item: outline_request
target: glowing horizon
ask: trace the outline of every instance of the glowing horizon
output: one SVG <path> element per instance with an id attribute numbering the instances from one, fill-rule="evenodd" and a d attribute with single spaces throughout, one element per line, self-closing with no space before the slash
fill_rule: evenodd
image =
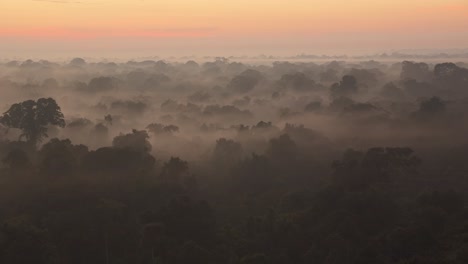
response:
<path id="1" fill-rule="evenodd" d="M 191 1 L 187 0 L 176 0 L 166 3 L 160 1 L 112 0 L 3 0 L 0 6 L 0 16 L 3 20 L 0 26 L 0 49 L 12 53 L 22 50 L 53 52 L 59 50 L 98 52 L 106 46 L 113 51 L 132 50 L 149 50 L 153 47 L 169 51 L 182 52 L 185 45 L 191 46 L 195 52 L 219 50 L 226 48 L 226 52 L 241 50 L 271 50 L 296 52 L 317 49 L 333 48 L 338 50 L 412 48 L 468 48 L 468 2 L 464 0 L 428 1 L 417 0 L 413 1 L 380 1 L 360 0 L 348 1 L 330 0 L 326 2 L 315 0 L 268 1 L 264 0 L 251 1 L 243 0 L 222 2 L 210 0 Z"/>

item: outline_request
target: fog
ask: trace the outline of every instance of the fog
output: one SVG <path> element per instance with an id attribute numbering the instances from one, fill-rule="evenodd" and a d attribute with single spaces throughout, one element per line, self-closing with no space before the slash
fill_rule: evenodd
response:
<path id="1" fill-rule="evenodd" d="M 466 208 L 462 205 L 466 197 L 468 164 L 468 64 L 457 60 L 442 62 L 440 57 L 417 60 L 396 56 L 376 58 L 312 58 L 304 56 L 296 60 L 239 60 L 221 57 L 198 60 L 132 60 L 128 62 L 77 58 L 67 61 L 25 60 L 0 63 L 0 164 L 1 200 L 0 221 L 6 223 L 0 233 L 0 260 L 16 263 L 74 263 L 312 263 L 434 263 L 465 263 L 467 242 L 458 237 L 468 233 L 452 230 L 466 224 Z M 29 259 L 18 252 L 35 248 Z M 90 242 L 79 236 L 80 232 L 89 236 Z"/>
<path id="2" fill-rule="evenodd" d="M 222 58 L 206 62 L 132 61 L 124 63 L 103 62 L 93 63 L 78 58 L 66 63 L 56 63 L 45 61 L 12 61 L 1 65 L 2 98 L 0 104 L 3 113 L 14 103 L 44 97 L 52 97 L 61 108 L 67 125 L 63 129 L 49 128 L 50 138 L 69 139 L 75 144 L 83 144 L 95 149 L 111 145 L 113 138 L 121 134 L 131 133 L 132 129 L 147 130 L 150 142 L 154 146 L 152 154 L 159 158 L 174 155 L 191 160 L 212 149 L 216 140 L 220 138 L 231 138 L 245 144 L 240 126 L 248 127 L 253 140 L 266 141 L 283 133 L 287 124 L 301 126 L 322 136 L 334 149 L 363 148 L 377 145 L 418 147 L 455 146 L 466 143 L 463 135 L 466 131 L 466 83 L 467 73 L 466 64 L 410 62 L 384 63 L 373 61 L 354 62 L 336 61 L 317 63 L 277 61 L 269 65 L 250 65 Z M 260 122 L 267 122 L 273 131 L 266 136 L 253 132 Z M 106 135 L 96 140 L 97 126 L 107 129 Z M 245 155 L 265 153 L 265 148 L 247 150 Z M 2 136 L 10 140 L 15 140 L 15 131 L 10 131 Z M 200 148 L 179 149 L 186 144 L 198 144 Z M 163 127 L 173 125 L 178 129 L 165 131 Z M 161 129 L 150 129 L 151 125 L 160 125 Z"/>

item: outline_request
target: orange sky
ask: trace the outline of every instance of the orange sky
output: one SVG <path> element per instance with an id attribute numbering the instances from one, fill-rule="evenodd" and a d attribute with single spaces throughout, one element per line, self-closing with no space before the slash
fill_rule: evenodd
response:
<path id="1" fill-rule="evenodd" d="M 0 55 L 33 52 L 47 54 L 73 52 L 83 52 L 102 53 L 112 51 L 116 53 L 137 51 L 187 55 L 196 54 L 223 53 L 237 55 L 244 53 L 273 53 L 292 54 L 299 53 L 372 51 L 411 48 L 431 48 L 435 49 L 456 48 L 468 48 L 468 0 L 462 0 L 332 0 L 223 0 L 174 0 L 168 1 L 146 0 L 0 0 Z"/>

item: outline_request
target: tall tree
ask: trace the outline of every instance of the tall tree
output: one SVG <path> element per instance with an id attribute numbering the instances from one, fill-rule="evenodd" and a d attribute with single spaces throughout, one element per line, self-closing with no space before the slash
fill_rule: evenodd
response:
<path id="1" fill-rule="evenodd" d="M 65 126 L 64 116 L 55 100 L 51 98 L 41 98 L 36 101 L 29 100 L 14 104 L 0 117 L 0 123 L 8 127 L 22 130 L 22 132 L 19 139 L 22 140 L 23 138 L 28 142 L 34 145 L 42 141 L 43 138 L 48 137 L 47 130 L 47 126 L 52 125 L 61 127 Z"/>

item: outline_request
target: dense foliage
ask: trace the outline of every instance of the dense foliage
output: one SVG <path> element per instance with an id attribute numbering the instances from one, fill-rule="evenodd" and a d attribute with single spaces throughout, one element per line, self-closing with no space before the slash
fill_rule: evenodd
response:
<path id="1" fill-rule="evenodd" d="M 64 116 L 57 102 L 69 102 L 69 97 L 10 102 L 0 120 L 0 160 L 0 264 L 59 264 L 130 263 L 134 264 L 225 263 L 239 264 L 332 263 L 341 264 L 380 263 L 413 264 L 426 263 L 457 264 L 468 263 L 468 210 L 465 205 L 468 185 L 468 150 L 465 121 L 468 74 L 466 68 L 449 63 L 430 66 L 424 63 L 405 62 L 384 67 L 376 62 L 363 63 L 359 66 L 333 62 L 325 65 L 281 63 L 249 69 L 246 65 L 224 61 L 208 62 L 202 66 L 194 62 L 177 65 L 149 61 L 139 63 L 92 65 L 81 60 L 66 66 L 48 65 L 61 71 L 89 77 L 89 83 L 59 83 L 48 80 L 41 87 L 46 91 L 73 87 L 73 94 L 83 96 L 76 109 L 64 107 L 73 117 Z M 154 88 L 158 92 L 186 98 L 185 104 L 164 96 L 156 111 L 152 104 L 125 98 L 128 85 L 146 95 Z M 194 90 L 195 85 L 173 80 L 191 79 L 191 75 L 204 75 L 204 82 L 224 83 L 224 87 Z M 21 79 L 34 66 L 13 65 L 12 75 Z M 112 73 L 110 78 L 86 74 L 85 69 Z M 105 94 L 96 105 L 84 103 L 98 93 Z M 108 94 L 118 91 L 124 95 L 117 100 Z M 273 118 L 259 120 L 260 113 Z M 232 100 L 233 104 L 223 105 L 224 100 Z M 271 114 L 272 105 L 280 106 Z M 52 139 L 40 142 L 50 134 Z"/>

